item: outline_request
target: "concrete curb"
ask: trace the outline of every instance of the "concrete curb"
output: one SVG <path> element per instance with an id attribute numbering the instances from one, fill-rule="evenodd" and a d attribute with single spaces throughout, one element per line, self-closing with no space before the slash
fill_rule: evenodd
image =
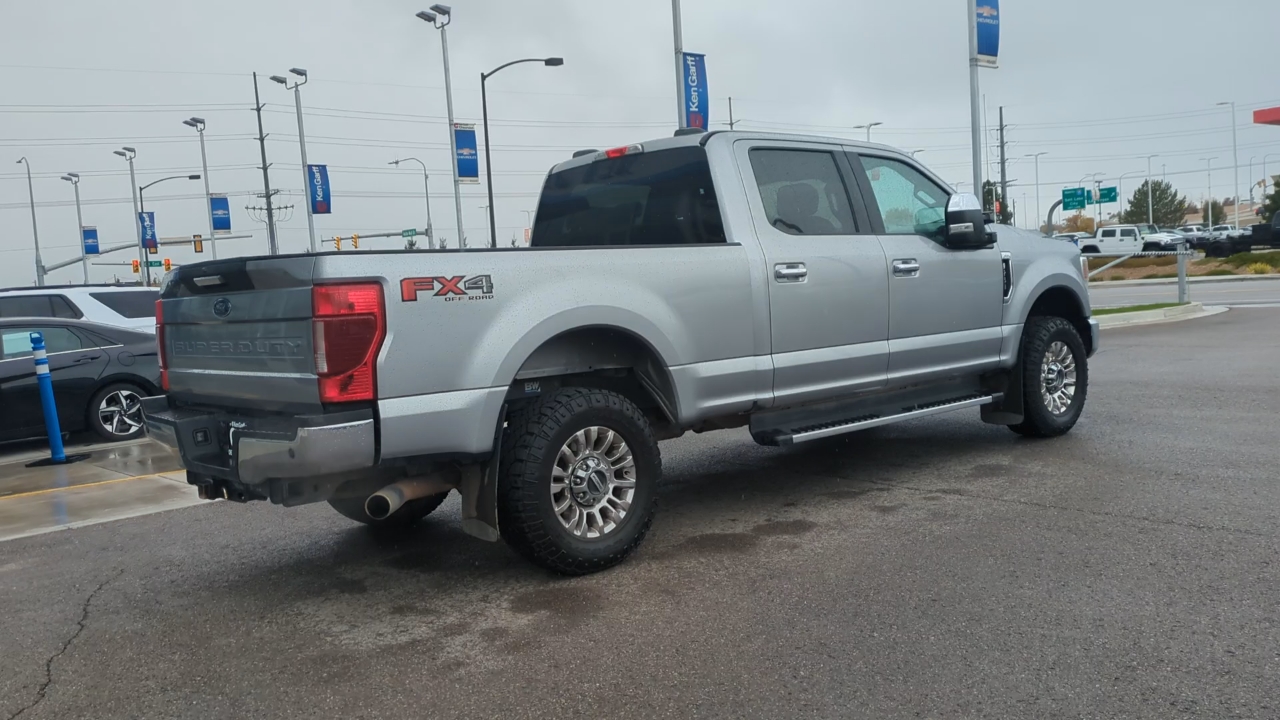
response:
<path id="1" fill-rule="evenodd" d="M 1154 310 L 1131 312 L 1097 316 L 1100 327 L 1105 329 L 1110 328 L 1173 322 L 1206 317 L 1226 312 L 1229 308 L 1222 306 L 1204 306 L 1200 303 L 1191 303 L 1187 305 Z"/>
<path id="2" fill-rule="evenodd" d="M 1188 283 L 1236 282 L 1258 280 L 1280 280 L 1280 275 L 1275 274 L 1259 275 L 1248 275 L 1220 276 L 1204 276 L 1188 277 Z M 1089 288 L 1137 286 L 1142 285 L 1173 285 L 1177 283 L 1177 278 L 1162 278 L 1160 279 L 1145 279 L 1114 281 L 1089 281 Z"/>

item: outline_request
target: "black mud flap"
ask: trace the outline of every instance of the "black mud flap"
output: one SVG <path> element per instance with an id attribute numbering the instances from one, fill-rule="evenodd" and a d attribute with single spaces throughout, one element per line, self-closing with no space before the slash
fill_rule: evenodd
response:
<path id="1" fill-rule="evenodd" d="M 464 466 L 461 470 L 461 482 L 458 488 L 461 498 L 462 530 L 468 534 L 486 541 L 495 542 L 501 538 L 498 520 L 497 505 L 497 489 L 501 458 L 502 436 L 505 426 L 507 406 L 501 408 L 498 425 L 494 435 L 493 453 L 486 462 Z"/>
<path id="2" fill-rule="evenodd" d="M 981 418 L 984 423 L 999 425 L 1015 425 L 1024 421 L 1023 363 L 1020 356 L 1018 363 L 993 384 L 1000 387 L 993 388 L 1003 395 L 994 402 L 981 406 Z M 1018 353 L 1021 357 L 1021 347 Z"/>

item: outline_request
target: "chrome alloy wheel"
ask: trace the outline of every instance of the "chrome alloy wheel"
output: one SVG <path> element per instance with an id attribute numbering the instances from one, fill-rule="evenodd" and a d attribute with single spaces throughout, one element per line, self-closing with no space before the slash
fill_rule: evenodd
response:
<path id="1" fill-rule="evenodd" d="M 114 435 L 128 435 L 134 433 L 142 424 L 141 399 L 139 395 L 130 390 L 121 389 L 108 394 L 102 399 L 98 412 L 99 420 L 104 429 Z"/>
<path id="2" fill-rule="evenodd" d="M 1077 383 L 1077 370 L 1075 356 L 1067 345 L 1060 341 L 1054 341 L 1046 351 L 1041 365 L 1042 388 L 1042 399 L 1046 408 L 1054 415 L 1063 415 L 1069 411 L 1074 400 Z"/>
<path id="3" fill-rule="evenodd" d="M 550 491 L 554 511 L 564 528 L 576 537 L 589 540 L 604 537 L 621 525 L 631 506 L 636 486 L 636 468 L 631 450 L 621 435 L 606 427 L 594 426 L 579 431 L 568 439 L 558 453 L 552 472 Z"/>

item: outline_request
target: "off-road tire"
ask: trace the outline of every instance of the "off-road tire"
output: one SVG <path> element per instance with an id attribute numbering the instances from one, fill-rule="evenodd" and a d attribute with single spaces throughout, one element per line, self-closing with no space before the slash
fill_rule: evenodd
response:
<path id="1" fill-rule="evenodd" d="M 1023 386 L 1024 422 L 1009 426 L 1012 431 L 1026 437 L 1045 438 L 1060 436 L 1071 430 L 1078 420 L 1086 401 L 1089 375 L 1087 354 L 1082 340 L 1076 328 L 1067 320 L 1057 317 L 1038 316 L 1029 318 L 1024 328 L 1020 351 L 1020 362 Z M 1077 376 L 1075 394 L 1066 413 L 1059 415 L 1052 413 L 1046 405 L 1042 395 L 1041 365 L 1048 349 L 1054 342 L 1063 342 L 1074 356 Z"/>
<path id="2" fill-rule="evenodd" d="M 377 520 L 369 516 L 365 509 L 365 498 L 354 497 L 350 498 L 333 498 L 328 501 L 329 505 L 340 514 L 350 519 L 367 525 L 376 530 L 399 530 L 416 524 L 440 506 L 450 493 L 446 491 L 407 502 L 398 510 L 386 518 Z"/>
<path id="3" fill-rule="evenodd" d="M 660 452 L 651 426 L 643 412 L 624 396 L 601 388 L 563 388 L 511 411 L 503 437 L 497 492 L 499 524 L 503 538 L 521 556 L 549 570 L 566 575 L 583 575 L 601 571 L 621 562 L 640 545 L 650 527 L 656 506 L 656 491 L 662 472 Z M 577 431 L 594 426 L 604 426 L 621 435 L 631 450 L 635 466 L 636 483 L 632 503 L 621 523 L 604 537 L 588 540 L 576 537 L 566 529 L 554 511 L 551 493 L 551 474 L 559 451 Z"/>

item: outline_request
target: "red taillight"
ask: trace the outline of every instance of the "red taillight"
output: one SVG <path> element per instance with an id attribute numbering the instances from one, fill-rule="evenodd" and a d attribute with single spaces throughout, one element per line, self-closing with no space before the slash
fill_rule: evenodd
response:
<path id="1" fill-rule="evenodd" d="M 375 399 L 375 368 L 377 356 L 385 333 L 385 315 L 381 285 L 376 283 L 318 285 L 313 288 L 313 336 L 315 367 L 318 378 L 321 402 L 332 403 Z"/>
<path id="2" fill-rule="evenodd" d="M 633 154 L 637 154 L 643 152 L 643 147 L 638 144 L 634 144 L 628 146 L 613 148 L 604 151 L 604 157 L 611 159 Z"/>
<path id="3" fill-rule="evenodd" d="M 169 389 L 169 378 L 167 368 L 165 338 L 163 323 L 163 305 L 161 300 L 157 300 L 155 306 L 155 331 L 158 349 L 158 362 L 160 370 L 161 389 L 167 392 Z"/>

